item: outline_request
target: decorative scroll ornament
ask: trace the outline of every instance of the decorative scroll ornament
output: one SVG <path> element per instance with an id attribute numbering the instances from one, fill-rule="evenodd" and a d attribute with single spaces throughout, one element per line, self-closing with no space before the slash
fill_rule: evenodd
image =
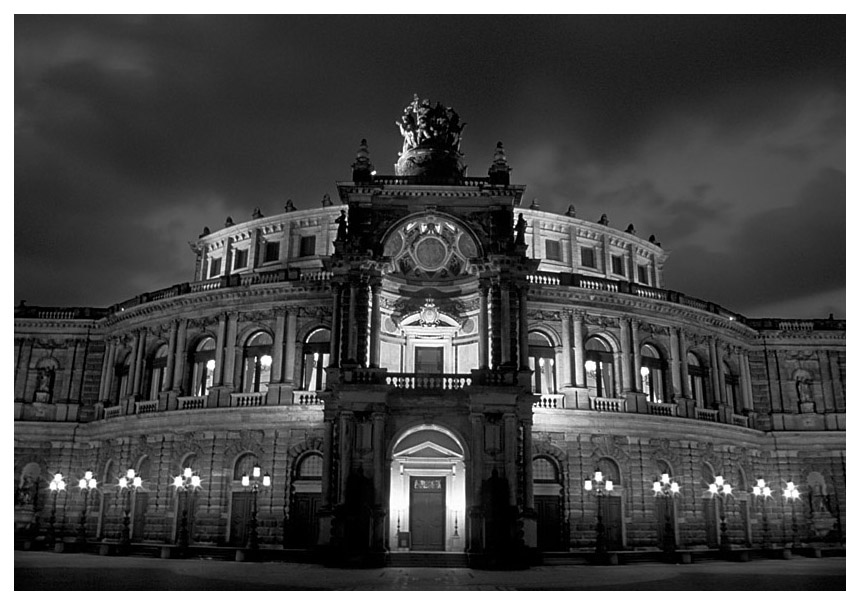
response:
<path id="1" fill-rule="evenodd" d="M 439 321 L 439 315 L 438 310 L 433 300 L 434 299 L 427 299 L 425 304 L 421 308 L 419 315 L 421 325 L 427 327 L 434 327 L 438 325 Z"/>

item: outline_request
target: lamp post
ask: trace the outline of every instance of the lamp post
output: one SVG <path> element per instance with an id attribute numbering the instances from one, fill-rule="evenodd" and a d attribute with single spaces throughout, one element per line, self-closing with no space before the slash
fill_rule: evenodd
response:
<path id="1" fill-rule="evenodd" d="M 709 492 L 712 496 L 717 496 L 718 502 L 720 518 L 720 550 L 725 551 L 731 550 L 728 537 L 726 518 L 726 499 L 732 495 L 732 486 L 724 480 L 723 476 L 716 476 L 714 482 L 709 485 Z"/>
<path id="2" fill-rule="evenodd" d="M 255 464 L 252 470 L 251 477 L 247 474 L 243 475 L 242 480 L 242 485 L 246 488 L 250 486 L 251 491 L 253 495 L 249 534 L 247 544 L 248 549 L 256 550 L 259 546 L 258 542 L 257 521 L 257 512 L 258 494 L 260 487 L 267 488 L 271 486 L 271 479 L 268 472 L 261 476 L 261 470 L 260 466 Z"/>
<path id="3" fill-rule="evenodd" d="M 605 527 L 603 523 L 602 510 L 602 497 L 607 493 L 612 492 L 614 487 L 612 481 L 604 478 L 602 473 L 599 469 L 594 472 L 592 479 L 587 479 L 584 483 L 584 488 L 586 492 L 595 494 L 597 498 L 597 532 L 595 553 L 599 562 L 607 556 L 607 549 L 605 539 Z"/>
<path id="4" fill-rule="evenodd" d="M 90 491 L 97 489 L 98 483 L 92 471 L 89 470 L 85 472 L 84 478 L 79 480 L 78 485 L 84 495 L 83 509 L 81 514 L 78 532 L 78 542 L 85 545 L 87 541 L 86 530 L 86 521 L 88 505 L 88 500 Z"/>
<path id="5" fill-rule="evenodd" d="M 201 487 L 201 479 L 190 467 L 186 467 L 181 475 L 178 475 L 173 478 L 173 486 L 177 492 L 186 492 L 186 496 L 184 505 L 181 516 L 180 526 L 177 538 L 177 544 L 181 549 L 186 549 L 189 544 L 189 538 L 188 521 L 190 505 L 193 493 L 195 491 Z"/>
<path id="6" fill-rule="evenodd" d="M 123 552 L 127 552 L 131 544 L 130 533 L 130 495 L 132 491 L 136 491 L 142 487 L 142 478 L 136 475 L 136 471 L 132 468 L 127 470 L 126 476 L 120 478 L 117 485 L 120 491 L 124 493 L 124 506 L 123 527 L 121 532 L 120 547 Z"/>
<path id="7" fill-rule="evenodd" d="M 763 478 L 759 478 L 755 486 L 751 489 L 756 501 L 761 499 L 763 526 L 762 537 L 762 547 L 766 550 L 770 548 L 770 540 L 769 527 L 767 513 L 767 500 L 772 497 L 772 491 Z"/>
<path id="8" fill-rule="evenodd" d="M 669 473 L 663 473 L 660 477 L 653 482 L 653 490 L 655 498 L 662 498 L 666 499 L 665 506 L 663 540 L 663 549 L 666 554 L 674 553 L 676 549 L 674 528 L 672 522 L 672 509 L 674 505 L 674 497 L 680 494 L 680 487 L 678 483 L 670 478 Z"/>
<path id="9" fill-rule="evenodd" d="M 56 535 L 55 526 L 56 518 L 57 498 L 60 492 L 64 492 L 66 488 L 66 483 L 61 473 L 55 473 L 49 485 L 53 498 L 49 527 L 47 538 L 47 548 L 53 548 L 56 542 Z"/>
<path id="10" fill-rule="evenodd" d="M 797 526 L 795 511 L 795 502 L 799 499 L 800 495 L 799 491 L 792 481 L 786 482 L 786 487 L 783 491 L 783 498 L 790 501 L 792 514 L 792 539 L 791 548 L 796 547 Z"/>

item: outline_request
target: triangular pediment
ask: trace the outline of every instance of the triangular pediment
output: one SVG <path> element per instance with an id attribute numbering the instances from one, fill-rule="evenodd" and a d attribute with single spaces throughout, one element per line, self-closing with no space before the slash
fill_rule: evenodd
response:
<path id="1" fill-rule="evenodd" d="M 394 452 L 394 457 L 408 457 L 412 458 L 416 457 L 427 458 L 456 458 L 461 459 L 463 455 L 430 441 L 426 441 L 398 452 Z"/>

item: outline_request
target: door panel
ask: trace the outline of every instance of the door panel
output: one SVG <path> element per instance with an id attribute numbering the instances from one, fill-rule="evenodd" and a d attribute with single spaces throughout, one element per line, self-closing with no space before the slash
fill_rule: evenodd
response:
<path id="1" fill-rule="evenodd" d="M 445 478 L 437 477 L 411 477 L 410 484 L 410 528 L 412 539 L 412 550 L 445 550 Z"/>
<path id="2" fill-rule="evenodd" d="M 606 547 L 611 550 L 618 550 L 623 547 L 622 540 L 621 497 L 606 496 L 602 498 L 603 512 L 603 519 L 605 530 Z"/>
<path id="3" fill-rule="evenodd" d="M 251 512 L 251 507 L 253 494 L 249 493 L 234 493 L 232 496 L 232 503 L 230 523 L 230 544 L 236 546 L 243 546 L 247 543 Z"/>
<path id="4" fill-rule="evenodd" d="M 291 531 L 290 542 L 293 546 L 301 548 L 308 548 L 316 545 L 318 536 L 318 512 L 321 500 L 321 495 L 316 493 L 296 493 L 293 497 L 293 502 L 290 514 Z"/>
<path id="5" fill-rule="evenodd" d="M 132 529 L 132 536 L 134 540 L 139 541 L 143 539 L 145 535 L 145 530 L 146 514 L 148 506 L 149 493 L 139 491 L 134 496 L 134 515 Z"/>
<path id="6" fill-rule="evenodd" d="M 537 546 L 539 550 L 546 551 L 551 551 L 558 550 L 560 546 L 561 526 L 561 514 L 558 496 L 542 495 L 534 495 L 535 508 L 537 515 Z"/>

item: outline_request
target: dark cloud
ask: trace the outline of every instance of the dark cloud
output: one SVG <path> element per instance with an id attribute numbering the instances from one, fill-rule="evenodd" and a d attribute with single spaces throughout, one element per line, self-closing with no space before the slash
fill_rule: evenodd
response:
<path id="1" fill-rule="evenodd" d="M 307 16 L 15 16 L 15 296 L 39 303 L 104 305 L 190 278 L 194 263 L 185 241 L 195 239 L 204 225 L 219 227 L 228 213 L 240 221 L 259 205 L 265 214 L 279 213 L 288 197 L 300 208 L 316 206 L 324 193 L 335 195 L 334 181 L 347 178 L 358 141 L 367 137 L 377 170 L 391 173 L 401 142 L 394 122 L 414 92 L 454 105 L 468 124 L 463 145 L 470 174 L 485 175 L 497 140 L 504 140 L 516 180 L 529 186 L 527 197 L 539 197 L 543 209 L 563 212 L 573 202 L 581 216 L 596 219 L 605 211 L 617 227 L 633 221 L 641 233 L 653 232 L 676 251 L 667 268 L 690 293 L 737 300 L 730 276 L 713 277 L 725 287 L 696 293 L 698 268 L 678 259 L 694 239 L 715 255 L 735 255 L 701 240 L 786 202 L 754 197 L 771 188 L 763 165 L 770 160 L 799 180 L 827 167 L 844 171 L 845 16 Z M 684 146 L 750 154 L 749 196 L 739 195 L 716 154 L 701 157 L 716 167 L 694 178 L 672 168 Z M 818 125 L 800 132 L 800 122 Z"/>

